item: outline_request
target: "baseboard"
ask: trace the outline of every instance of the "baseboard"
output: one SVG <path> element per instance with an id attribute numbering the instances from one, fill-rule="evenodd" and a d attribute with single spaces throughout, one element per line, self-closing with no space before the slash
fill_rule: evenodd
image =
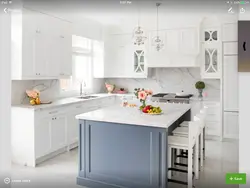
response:
<path id="1" fill-rule="evenodd" d="M 78 147 L 78 142 L 77 142 L 70 144 L 68 147 L 68 151 L 69 151 Z"/>
<path id="2" fill-rule="evenodd" d="M 56 156 L 65 152 L 66 152 L 68 147 L 66 145 L 65 147 L 60 149 L 56 151 L 46 155 L 37 159 L 36 160 L 36 166 L 45 161 L 52 158 L 56 157 Z"/>

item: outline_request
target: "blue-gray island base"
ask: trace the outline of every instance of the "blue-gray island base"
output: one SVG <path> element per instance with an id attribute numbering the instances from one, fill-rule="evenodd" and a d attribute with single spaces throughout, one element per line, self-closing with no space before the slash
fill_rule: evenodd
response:
<path id="1" fill-rule="evenodd" d="M 167 188 L 167 172 L 168 166 L 167 161 L 167 137 L 179 123 L 186 120 L 190 120 L 190 110 L 189 110 L 173 123 L 170 127 L 166 128 L 149 127 L 143 126 L 123 124 L 95 121 L 83 120 L 79 120 L 79 137 L 79 171 L 77 179 L 77 184 L 91 188 L 117 188 L 121 187 L 126 188 Z"/>

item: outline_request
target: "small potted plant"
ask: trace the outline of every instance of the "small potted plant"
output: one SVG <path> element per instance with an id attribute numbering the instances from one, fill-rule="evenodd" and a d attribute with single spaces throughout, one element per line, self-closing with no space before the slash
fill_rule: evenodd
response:
<path id="1" fill-rule="evenodd" d="M 200 81 L 196 82 L 195 86 L 199 93 L 199 96 L 197 97 L 202 98 L 203 97 L 202 92 L 203 94 L 203 89 L 205 89 L 205 83 L 203 81 Z"/>

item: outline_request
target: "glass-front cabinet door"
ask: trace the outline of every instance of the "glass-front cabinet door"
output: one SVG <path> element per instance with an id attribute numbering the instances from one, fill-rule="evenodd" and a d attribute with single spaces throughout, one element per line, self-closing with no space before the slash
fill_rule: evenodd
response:
<path id="1" fill-rule="evenodd" d="M 218 28 L 208 28 L 203 30 L 202 41 L 203 45 L 202 46 L 202 64 L 201 68 L 202 78 L 207 79 L 220 79 L 221 77 L 221 69 L 222 55 L 221 57 L 222 50 L 221 46 L 220 33 Z"/>
<path id="2" fill-rule="evenodd" d="M 201 65 L 202 71 L 202 76 L 203 78 L 218 79 L 221 77 L 221 63 L 222 59 L 221 52 L 221 48 L 216 44 L 203 44 L 202 49 L 202 67 Z"/>
<path id="3" fill-rule="evenodd" d="M 135 48 L 133 54 L 133 71 L 136 76 L 141 77 L 147 77 L 147 73 L 146 60 L 145 53 L 146 53 L 144 48 Z"/>

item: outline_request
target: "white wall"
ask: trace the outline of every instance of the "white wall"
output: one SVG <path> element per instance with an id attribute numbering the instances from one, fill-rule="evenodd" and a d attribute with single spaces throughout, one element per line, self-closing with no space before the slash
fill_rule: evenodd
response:
<path id="1" fill-rule="evenodd" d="M 11 159 L 10 144 L 10 131 L 11 101 L 11 81 L 10 74 L 11 76 L 10 65 L 10 18 L 8 14 L 4 14 L 3 11 L 4 7 L 0 4 L 0 92 L 0 148 L 0 187 L 7 187 L 3 181 L 4 178 L 9 177 L 10 173 L 11 164 L 10 157 Z"/>

